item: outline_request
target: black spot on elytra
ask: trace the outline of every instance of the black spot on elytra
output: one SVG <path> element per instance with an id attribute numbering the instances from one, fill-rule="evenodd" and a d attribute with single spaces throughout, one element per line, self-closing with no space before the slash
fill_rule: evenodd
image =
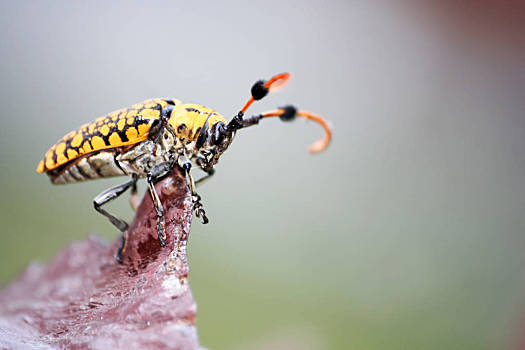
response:
<path id="1" fill-rule="evenodd" d="M 123 142 L 128 142 L 129 140 L 126 134 L 126 132 L 127 128 L 123 128 L 125 129 L 121 131 L 118 131 L 118 134 L 122 141 Z"/>

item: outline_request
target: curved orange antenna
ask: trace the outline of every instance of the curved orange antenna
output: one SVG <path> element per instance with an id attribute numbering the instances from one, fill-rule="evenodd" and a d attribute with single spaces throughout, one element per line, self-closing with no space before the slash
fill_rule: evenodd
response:
<path id="1" fill-rule="evenodd" d="M 273 76 L 269 81 L 261 81 L 263 80 L 257 82 L 252 89 L 252 96 L 246 103 L 239 113 L 244 114 L 254 101 L 261 99 L 269 92 L 276 91 L 282 88 L 290 78 L 290 73 L 283 73 Z M 261 94 L 260 96 L 254 96 L 254 89 L 256 86 Z"/>
<path id="2" fill-rule="evenodd" d="M 316 122 L 322 126 L 325 132 L 323 139 L 317 141 L 309 146 L 309 152 L 314 153 L 320 152 L 327 148 L 327 147 L 331 141 L 332 134 L 331 129 L 326 120 L 319 116 L 309 112 L 303 111 L 298 111 L 296 114 L 306 119 L 312 120 Z"/>
<path id="3" fill-rule="evenodd" d="M 291 76 L 290 73 L 282 73 L 277 75 L 276 75 L 269 80 L 264 84 L 267 89 L 272 92 L 277 91 L 284 87 L 289 80 Z"/>
<path id="4" fill-rule="evenodd" d="M 310 145 L 308 149 L 310 153 L 317 153 L 322 151 L 327 148 L 327 147 L 331 141 L 332 134 L 331 129 L 326 120 L 321 117 L 310 112 L 299 110 L 295 114 L 303 118 L 314 121 L 322 126 L 325 132 L 324 137 Z M 261 118 L 272 117 L 280 117 L 284 115 L 287 111 L 281 108 L 281 109 L 265 112 L 261 114 Z M 293 114 L 292 116 L 288 116 L 289 119 L 293 118 Z"/>

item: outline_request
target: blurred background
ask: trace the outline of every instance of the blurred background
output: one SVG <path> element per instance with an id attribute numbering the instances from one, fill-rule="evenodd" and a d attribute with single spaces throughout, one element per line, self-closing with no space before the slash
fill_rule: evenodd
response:
<path id="1" fill-rule="evenodd" d="M 214 178 L 199 189 L 211 224 L 193 223 L 189 246 L 190 282 L 199 307 L 197 322 L 202 345 L 211 349 L 512 349 L 524 344 L 525 314 L 525 137 L 525 5 L 517 1 L 412 2 L 296 1 L 257 2 L 0 2 L 0 103 L 2 107 L 0 133 L 1 232 L 0 241 L 0 283 L 6 285 L 32 260 L 48 261 L 61 247 L 95 232 L 111 240 L 119 236 L 114 227 L 92 209 L 92 198 L 104 189 L 122 182 L 120 178 L 56 187 L 34 169 L 46 150 L 64 134 L 106 113 L 152 97 L 170 97 L 206 105 L 230 118 L 244 104 L 254 81 L 287 70 L 294 74 L 287 88 L 254 105 L 253 113 L 290 103 L 324 116 L 334 124 L 334 142 L 325 153 L 313 156 L 306 151 L 307 145 L 323 135 L 319 126 L 299 120 L 287 125 L 273 119 L 240 133 L 219 164 Z M 108 207 L 129 220 L 133 215 L 126 196 Z"/>

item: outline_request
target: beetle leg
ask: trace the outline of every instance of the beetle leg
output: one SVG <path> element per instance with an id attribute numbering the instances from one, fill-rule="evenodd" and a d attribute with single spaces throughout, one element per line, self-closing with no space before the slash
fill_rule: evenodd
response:
<path id="1" fill-rule="evenodd" d="M 206 215 L 201 201 L 201 197 L 195 190 L 196 184 L 191 174 L 191 169 L 192 163 L 185 157 L 181 155 L 178 159 L 179 165 L 185 172 L 187 176 L 190 189 L 192 196 L 193 210 L 198 218 L 202 219 L 202 224 L 207 224 L 209 221 Z"/>
<path id="2" fill-rule="evenodd" d="M 131 192 L 130 203 L 131 208 L 135 211 L 137 210 L 139 204 L 139 199 L 138 194 L 137 187 L 136 183 L 134 183 L 131 188 Z"/>
<path id="3" fill-rule="evenodd" d="M 173 167 L 174 163 L 172 162 L 165 162 L 157 165 L 153 167 L 151 171 L 147 174 L 147 178 L 148 188 L 153 201 L 153 203 L 157 216 L 157 227 L 158 239 L 161 246 L 166 246 L 166 240 L 167 238 L 165 230 L 164 213 L 164 209 L 159 197 L 155 189 L 154 184 L 158 181 L 170 171 Z"/>
<path id="4" fill-rule="evenodd" d="M 154 129 L 151 135 L 155 135 L 153 139 L 155 144 L 160 144 L 161 140 L 161 137 L 170 117 L 174 107 L 170 105 L 162 109 L 160 114 L 159 123 Z"/>
<path id="5" fill-rule="evenodd" d="M 127 231 L 123 233 L 121 237 L 121 245 L 118 250 L 116 258 L 118 262 L 118 263 L 122 264 L 123 262 L 123 253 L 125 252 L 127 244 Z"/>
<path id="6" fill-rule="evenodd" d="M 201 201 L 201 197 L 198 193 L 194 192 L 192 196 L 193 208 L 197 217 L 201 219 L 203 224 L 208 224 L 209 220 L 206 215 L 204 208 L 203 210 L 203 205 Z"/>
<path id="7" fill-rule="evenodd" d="M 137 177 L 133 176 L 131 180 L 125 183 L 108 189 L 96 196 L 93 202 L 95 210 L 97 211 L 109 219 L 111 223 L 119 229 L 123 234 L 122 239 L 122 243 L 117 255 L 117 260 L 122 263 L 122 254 L 125 249 L 127 238 L 124 232 L 128 229 L 128 224 L 124 221 L 114 216 L 101 207 L 103 205 L 119 196 L 126 191 L 129 187 L 136 186 Z"/>
<path id="8" fill-rule="evenodd" d="M 197 186 L 203 183 L 209 179 L 214 175 L 215 171 L 215 169 L 213 168 L 211 168 L 205 172 L 208 173 L 199 179 L 195 181 L 195 186 Z"/>

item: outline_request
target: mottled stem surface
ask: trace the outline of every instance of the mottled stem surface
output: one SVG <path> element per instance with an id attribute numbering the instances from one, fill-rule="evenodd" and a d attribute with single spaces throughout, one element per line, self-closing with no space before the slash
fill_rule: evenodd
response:
<path id="1" fill-rule="evenodd" d="M 118 264 L 115 258 L 121 239 L 109 245 L 99 238 L 92 236 L 83 241 L 73 243 L 60 252 L 47 266 L 34 263 L 16 280 L 0 293 L 0 349 L 199 349 L 195 325 L 196 305 L 188 285 L 188 269 L 186 253 L 186 245 L 191 223 L 191 197 L 184 178 L 177 169 L 155 186 L 165 208 L 166 231 L 168 235 L 167 246 L 162 248 L 157 240 L 156 217 L 150 196 L 147 192 L 128 231 L 128 243 L 123 256 L 123 264 Z"/>

